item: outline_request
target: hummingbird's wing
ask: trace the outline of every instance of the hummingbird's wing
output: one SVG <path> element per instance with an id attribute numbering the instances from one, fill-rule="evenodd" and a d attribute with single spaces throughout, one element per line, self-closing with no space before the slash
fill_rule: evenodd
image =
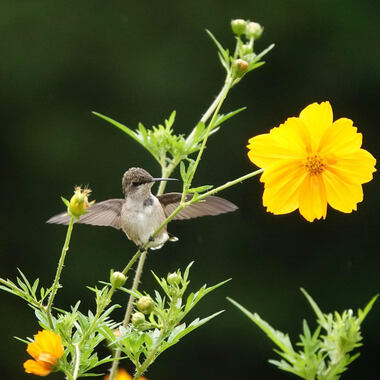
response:
<path id="1" fill-rule="evenodd" d="M 222 198 L 214 196 L 210 196 L 197 203 L 191 205 L 187 207 L 178 213 L 174 218 L 174 220 L 178 220 L 194 218 L 202 216 L 211 215 L 216 215 L 234 211 L 239 208 L 235 204 Z M 167 193 L 157 197 L 159 200 L 164 210 L 166 217 L 170 215 L 178 206 L 180 202 L 182 195 L 181 193 Z M 191 199 L 193 195 L 188 195 L 186 199 L 187 200 Z"/>
<path id="2" fill-rule="evenodd" d="M 110 226 L 117 229 L 121 229 L 121 224 L 120 217 L 122 206 L 125 201 L 124 199 L 110 199 L 97 203 L 93 204 L 88 210 L 88 212 L 80 217 L 80 219 L 75 221 L 77 223 L 94 225 L 101 226 Z M 48 219 L 47 223 L 68 225 L 70 221 L 71 217 L 65 212 Z"/>

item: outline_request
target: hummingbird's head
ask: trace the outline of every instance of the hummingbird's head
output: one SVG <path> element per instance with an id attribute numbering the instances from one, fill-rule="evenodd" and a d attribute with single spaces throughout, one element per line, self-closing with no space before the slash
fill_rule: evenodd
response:
<path id="1" fill-rule="evenodd" d="M 133 167 L 126 171 L 123 176 L 122 181 L 122 189 L 125 197 L 134 195 L 145 197 L 150 195 L 151 188 L 155 182 L 162 181 L 172 180 L 174 179 L 160 178 L 154 178 L 145 170 L 141 168 Z"/>

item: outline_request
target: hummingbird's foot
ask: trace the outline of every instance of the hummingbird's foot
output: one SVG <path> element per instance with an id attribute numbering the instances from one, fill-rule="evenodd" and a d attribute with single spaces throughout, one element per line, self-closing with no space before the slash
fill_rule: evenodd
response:
<path id="1" fill-rule="evenodd" d="M 155 239 L 152 235 L 149 237 L 149 242 L 153 242 Z"/>
<path id="2" fill-rule="evenodd" d="M 144 249 L 142 245 L 138 245 L 138 251 L 142 253 L 148 249 Z"/>

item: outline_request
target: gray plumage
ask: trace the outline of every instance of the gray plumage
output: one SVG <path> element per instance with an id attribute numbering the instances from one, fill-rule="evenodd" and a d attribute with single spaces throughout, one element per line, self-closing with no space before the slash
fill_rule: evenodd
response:
<path id="1" fill-rule="evenodd" d="M 125 199 L 111 199 L 93 204 L 77 223 L 101 226 L 109 226 L 118 229 L 122 229 L 126 234 L 136 245 L 140 246 L 150 241 L 148 247 L 152 249 L 160 249 L 167 240 L 179 240 L 168 234 L 166 227 L 152 240 L 151 236 L 168 216 L 178 207 L 182 194 L 173 192 L 164 194 L 156 197 L 151 192 L 151 188 L 154 182 L 171 179 L 154 178 L 142 168 L 130 168 L 124 175 L 122 181 L 122 187 Z M 217 215 L 234 211 L 239 207 L 221 197 L 210 196 L 199 202 L 191 205 L 182 210 L 175 216 L 173 220 L 181 220 L 210 215 Z M 65 212 L 50 218 L 46 223 L 63 224 L 68 225 L 71 217 Z M 191 199 L 192 195 L 188 195 L 186 200 Z"/>

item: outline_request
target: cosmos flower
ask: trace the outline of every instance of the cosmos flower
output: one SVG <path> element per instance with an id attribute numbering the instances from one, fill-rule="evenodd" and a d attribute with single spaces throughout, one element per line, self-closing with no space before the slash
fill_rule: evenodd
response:
<path id="1" fill-rule="evenodd" d="M 123 369 L 119 369 L 115 377 L 115 380 L 133 380 L 133 377 L 126 372 L 127 371 Z M 109 379 L 109 375 L 106 375 L 104 378 L 104 380 L 108 380 Z M 146 380 L 148 379 L 144 377 L 140 377 L 139 380 Z"/>
<path id="2" fill-rule="evenodd" d="M 41 376 L 45 376 L 52 372 L 58 361 L 62 357 L 64 350 L 62 343 L 61 336 L 50 331 L 45 330 L 37 332 L 34 342 L 28 344 L 27 351 L 35 360 L 27 360 L 24 364 L 25 372 Z"/>
<path id="3" fill-rule="evenodd" d="M 260 180 L 264 185 L 263 204 L 269 212 L 276 214 L 286 214 L 298 209 L 302 216 L 311 223 L 314 219 L 326 218 L 328 204 L 335 209 L 345 213 L 350 213 L 357 208 L 357 204 L 363 200 L 362 184 L 370 181 L 375 170 L 376 159 L 367 151 L 361 148 L 362 142 L 362 136 L 353 125 L 352 120 L 343 117 L 333 122 L 333 112 L 329 102 L 311 104 L 303 109 L 298 117 L 291 117 L 278 127 L 271 129 L 270 133 L 256 136 L 249 140 L 249 159 L 255 164 L 264 170 Z"/>

